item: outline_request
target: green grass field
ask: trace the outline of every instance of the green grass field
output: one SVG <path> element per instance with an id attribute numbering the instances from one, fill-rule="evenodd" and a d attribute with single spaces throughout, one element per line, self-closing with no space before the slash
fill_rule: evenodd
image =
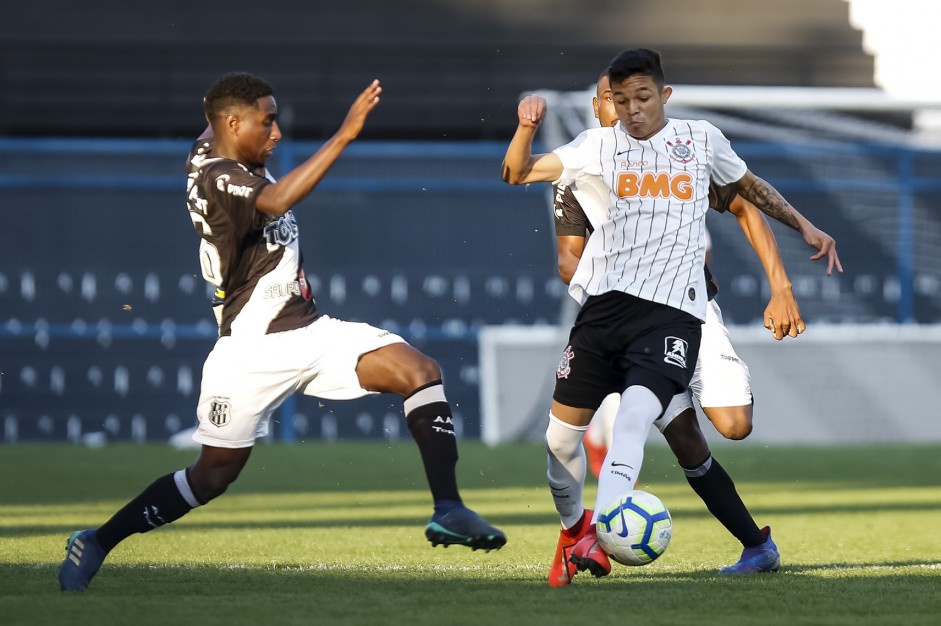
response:
<path id="1" fill-rule="evenodd" d="M 508 532 L 508 546 L 490 553 L 430 547 L 421 534 L 431 508 L 415 446 L 376 442 L 332 445 L 259 446 L 239 481 L 220 499 L 160 531 L 132 537 L 113 552 L 86 594 L 61 594 L 55 573 L 70 531 L 96 525 L 157 476 L 188 464 L 194 455 L 160 446 L 119 445 L 100 448 L 24 445 L 0 449 L 0 624 L 384 624 L 433 625 L 572 624 L 587 622 L 630 624 L 854 624 L 941 624 L 941 447 L 770 448 L 747 443 L 715 449 L 760 524 L 771 524 L 785 564 L 779 574 L 735 578 L 716 576 L 716 569 L 737 559 L 741 547 L 714 521 L 690 489 L 665 448 L 649 448 L 640 487 L 661 496 L 674 516 L 674 537 L 664 557 L 644 568 L 616 566 L 611 576 L 599 580 L 583 574 L 567 589 L 549 589 L 545 578 L 557 535 L 557 521 L 544 480 L 544 453 L 539 445 L 523 444 L 491 449 L 464 441 L 459 471 L 466 502 Z"/>

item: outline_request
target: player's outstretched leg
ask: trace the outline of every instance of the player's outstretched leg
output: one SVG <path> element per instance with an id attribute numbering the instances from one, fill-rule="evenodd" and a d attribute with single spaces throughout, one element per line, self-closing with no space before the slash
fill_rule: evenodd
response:
<path id="1" fill-rule="evenodd" d="M 425 537 L 435 546 L 463 545 L 474 549 L 491 550 L 501 548 L 506 542 L 505 534 L 485 521 L 476 513 L 463 504 L 457 485 L 456 470 L 458 455 L 453 415 L 445 394 L 439 366 L 434 360 L 400 340 L 368 351 L 359 358 L 356 371 L 360 386 L 367 390 L 397 394 L 402 396 L 407 425 L 419 449 L 434 504 L 434 513 L 425 529 Z M 389 338 L 389 332 L 381 331 L 378 336 Z"/>
<path id="2" fill-rule="evenodd" d="M 58 574 L 61 591 L 86 591 L 90 582 L 98 571 L 106 556 L 106 552 L 102 549 L 97 540 L 94 530 L 75 531 L 69 538 L 66 545 L 66 557 L 60 566 Z"/>
<path id="3" fill-rule="evenodd" d="M 436 512 L 425 529 L 426 538 L 435 546 L 463 545 L 476 550 L 481 549 L 488 551 L 501 548 L 506 542 L 506 536 L 502 531 L 490 525 L 475 512 L 461 504 L 443 513 Z"/>
<path id="4" fill-rule="evenodd" d="M 578 541 L 584 537 L 588 530 L 592 526 L 591 521 L 593 510 L 586 509 L 577 523 L 569 529 L 561 529 L 557 546 L 550 569 L 548 581 L 550 587 L 561 587 L 570 584 L 577 571 L 576 565 L 570 560 L 572 550 Z"/>
<path id="5" fill-rule="evenodd" d="M 745 548 L 739 561 L 732 565 L 724 567 L 720 570 L 720 574 L 749 574 L 769 572 L 777 572 L 781 566 L 780 556 L 776 545 L 772 539 L 770 527 L 766 526 L 760 530 L 766 538 L 765 542 L 756 546 Z"/>
<path id="6" fill-rule="evenodd" d="M 593 576 L 600 577 L 608 575 L 611 570 L 610 560 L 598 543 L 595 524 L 590 524 L 584 535 L 573 547 L 570 560 L 576 567 L 578 571 L 589 570 Z"/>

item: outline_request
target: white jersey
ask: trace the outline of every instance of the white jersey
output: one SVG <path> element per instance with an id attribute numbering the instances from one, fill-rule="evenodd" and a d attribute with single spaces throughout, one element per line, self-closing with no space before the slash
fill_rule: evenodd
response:
<path id="1" fill-rule="evenodd" d="M 649 139 L 639 140 L 630 137 L 621 125 L 585 131 L 570 143 L 555 150 L 565 169 L 558 182 L 572 186 L 595 230 L 587 242 L 573 282 L 581 294 L 573 294 L 583 302 L 586 297 L 617 290 L 685 311 L 705 320 L 707 295 L 703 271 L 705 252 L 705 215 L 709 202 L 709 180 L 725 185 L 740 180 L 747 170 L 746 165 L 735 153 L 721 131 L 706 121 L 670 119 L 662 130 Z M 604 213 L 598 208 L 606 198 Z"/>

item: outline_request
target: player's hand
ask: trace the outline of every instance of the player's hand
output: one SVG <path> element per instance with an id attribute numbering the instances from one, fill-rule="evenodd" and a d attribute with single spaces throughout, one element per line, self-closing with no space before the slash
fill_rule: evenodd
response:
<path id="1" fill-rule="evenodd" d="M 840 263 L 836 248 L 835 240 L 828 234 L 812 225 L 806 225 L 802 232 L 804 240 L 807 244 L 818 250 L 818 253 L 810 257 L 811 260 L 818 260 L 825 257 L 827 258 L 827 276 L 831 275 L 834 267 L 842 274 L 843 269 Z"/>
<path id="2" fill-rule="evenodd" d="M 801 317 L 797 301 L 790 287 L 773 291 L 769 303 L 764 312 L 764 326 L 772 332 L 776 340 L 781 341 L 786 335 L 795 338 L 805 330 L 806 326 Z"/>
<path id="3" fill-rule="evenodd" d="M 354 140 L 359 134 L 363 127 L 366 118 L 379 102 L 382 89 L 379 80 L 375 79 L 356 99 L 351 106 L 338 134 L 350 141 Z"/>
<path id="4" fill-rule="evenodd" d="M 546 100 L 540 96 L 530 95 L 523 98 L 518 105 L 518 111 L 519 125 L 523 127 L 534 128 L 538 127 L 543 120 L 545 116 L 547 108 Z"/>

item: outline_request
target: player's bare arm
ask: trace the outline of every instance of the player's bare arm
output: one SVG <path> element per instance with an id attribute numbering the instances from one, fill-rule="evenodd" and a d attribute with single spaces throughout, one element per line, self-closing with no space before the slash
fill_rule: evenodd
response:
<path id="1" fill-rule="evenodd" d="M 809 259 L 814 260 L 827 257 L 827 275 L 831 275 L 834 266 L 841 274 L 843 270 L 837 253 L 835 240 L 829 235 L 816 227 L 785 200 L 781 194 L 771 185 L 747 170 L 745 176 L 733 185 L 741 196 L 754 204 L 757 208 L 770 217 L 800 232 L 807 244 L 819 251 Z"/>
<path id="2" fill-rule="evenodd" d="M 802 318 L 774 236 L 766 220 L 757 207 L 740 196 L 736 196 L 729 206 L 729 211 L 734 215 L 760 260 L 767 276 L 771 292 L 771 297 L 765 310 L 763 320 L 765 327 L 771 330 L 776 340 L 781 340 L 786 336 L 795 337 L 804 331 L 806 326 Z"/>
<path id="3" fill-rule="evenodd" d="M 520 101 L 518 108 L 518 127 L 507 150 L 502 169 L 502 177 L 504 181 L 514 185 L 538 182 L 553 182 L 562 175 L 563 167 L 560 159 L 553 153 L 532 155 L 532 142 L 539 125 L 545 117 L 546 107 L 546 100 L 538 96 L 527 96 Z"/>
<path id="4" fill-rule="evenodd" d="M 586 240 L 584 236 L 572 235 L 562 235 L 557 237 L 558 272 L 561 280 L 564 284 L 568 285 L 573 277 L 579 261 L 584 250 Z"/>
<path id="5" fill-rule="evenodd" d="M 278 182 L 265 186 L 256 200 L 256 209 L 264 213 L 282 215 L 306 197 L 319 182 L 349 144 L 357 138 L 363 127 L 366 119 L 379 102 L 382 89 L 378 80 L 374 80 L 355 100 L 339 130 L 308 160 L 281 178 Z"/>

